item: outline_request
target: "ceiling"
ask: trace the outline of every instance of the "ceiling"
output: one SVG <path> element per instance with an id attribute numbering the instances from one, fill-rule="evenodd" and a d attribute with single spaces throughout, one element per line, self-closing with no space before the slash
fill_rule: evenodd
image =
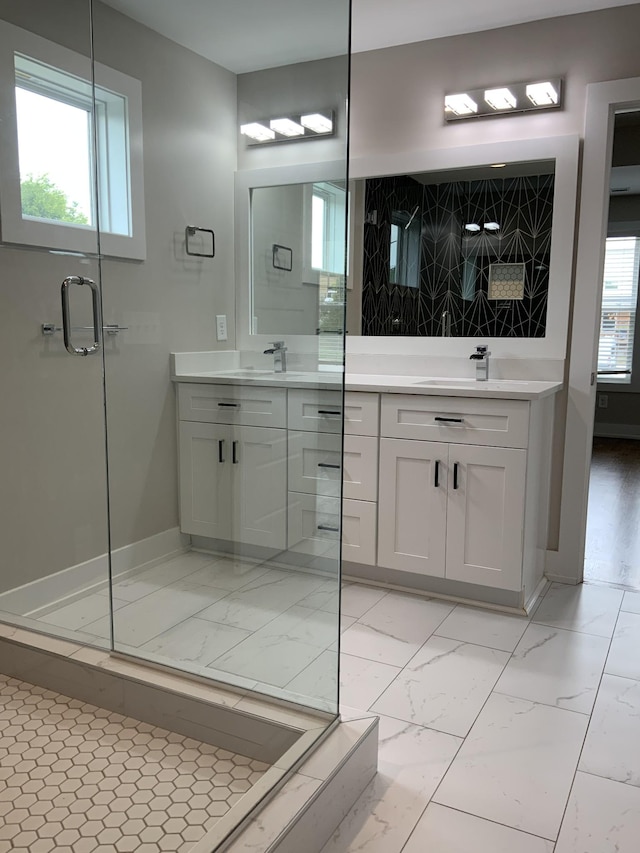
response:
<path id="1" fill-rule="evenodd" d="M 184 46 L 236 73 L 240 73 L 343 54 L 346 50 L 347 0 L 104 0 L 107 4 Z M 428 0 L 353 0 L 352 49 L 357 52 L 511 25 L 546 18 L 632 4 L 635 0 L 484 0 L 458 0 L 454 3 Z"/>

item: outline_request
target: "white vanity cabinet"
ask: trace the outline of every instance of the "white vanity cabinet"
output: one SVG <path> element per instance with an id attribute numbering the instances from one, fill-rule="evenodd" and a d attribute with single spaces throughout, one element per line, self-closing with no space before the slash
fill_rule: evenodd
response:
<path id="1" fill-rule="evenodd" d="M 367 565 L 374 565 L 376 557 L 376 522 L 378 471 L 379 394 L 373 393 L 347 393 L 307 389 L 289 389 L 288 394 L 289 459 L 289 522 L 288 545 L 290 551 L 312 556 L 337 558 L 339 537 L 342 528 L 342 547 L 345 558 Z M 340 518 L 340 497 L 341 485 L 343 490 L 342 518 Z M 343 441 L 341 434 L 343 411 L 345 427 Z"/>
<path id="2" fill-rule="evenodd" d="M 208 537 L 281 550 L 286 548 L 287 474 L 286 390 L 279 388 L 260 388 L 241 386 L 180 383 L 178 391 L 180 499 L 180 525 L 183 532 Z"/>
<path id="3" fill-rule="evenodd" d="M 364 561 L 344 548 L 345 574 L 479 600 L 492 600 L 491 589 L 506 593 L 495 601 L 522 607 L 542 580 L 546 548 L 553 397 L 536 400 L 392 393 L 380 394 L 379 491 L 375 531 L 369 531 L 369 539 L 378 541 L 376 561 Z M 487 587 L 487 594 L 477 592 Z"/>
<path id="4" fill-rule="evenodd" d="M 529 403 L 525 401 L 431 396 L 383 395 L 380 476 L 385 485 L 379 503 L 379 564 L 385 567 L 511 590 L 521 589 L 527 442 L 529 422 Z"/>

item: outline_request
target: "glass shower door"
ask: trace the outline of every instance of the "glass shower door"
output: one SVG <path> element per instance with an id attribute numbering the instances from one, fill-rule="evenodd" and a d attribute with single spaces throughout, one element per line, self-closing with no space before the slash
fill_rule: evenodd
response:
<path id="1" fill-rule="evenodd" d="M 314 11 L 292 0 L 285 11 L 273 0 L 244 4 L 203 3 L 182 0 L 179 29 L 143 2 L 95 4 L 94 43 L 96 66 L 118 72 L 110 90 L 126 94 L 131 161 L 130 256 L 106 250 L 101 265 L 105 322 L 124 330 L 105 342 L 105 357 L 115 651 L 333 714 L 337 713 L 344 298 L 349 2 Z M 307 174 L 318 157 L 318 176 L 293 193 L 286 207 L 267 211 L 260 262 L 264 279 L 252 340 L 245 340 L 252 320 L 243 308 L 252 243 L 248 233 L 250 190 L 239 215 L 238 180 L 244 172 L 307 161 Z M 297 114 L 299 131 L 308 139 L 257 149 L 240 129 L 247 121 Z M 295 426 L 292 413 L 306 390 L 320 414 Z M 260 20 L 268 29 L 270 69 L 252 39 Z M 276 376 L 273 342 L 282 341 L 288 371 Z M 176 381 L 172 354 L 186 355 L 188 379 Z M 293 472 L 301 456 L 314 455 L 314 475 Z M 230 52 L 224 30 L 230 14 L 239 16 L 227 36 L 244 47 Z M 204 376 L 222 371 L 237 377 L 221 387 Z M 286 19 L 297 28 L 294 40 L 278 22 Z M 321 21 L 327 32 L 326 46 L 317 35 Z M 111 230 L 101 219 L 102 244 Z M 252 27 L 242 20 L 250 7 Z M 246 384 L 261 375 L 263 384 Z"/>
<path id="2" fill-rule="evenodd" d="M 20 3 L 0 2 L 0 187 L 1 229 L 0 258 L 0 359 L 3 364 L 0 427 L 0 542 L 0 620 L 89 643 L 110 645 L 110 632 L 95 634 L 91 626 L 102 619 L 109 623 L 108 534 L 102 346 L 97 229 L 94 184 L 94 148 L 90 21 L 90 2 L 74 4 L 74 16 L 62 16 L 47 3 L 26 0 Z"/>

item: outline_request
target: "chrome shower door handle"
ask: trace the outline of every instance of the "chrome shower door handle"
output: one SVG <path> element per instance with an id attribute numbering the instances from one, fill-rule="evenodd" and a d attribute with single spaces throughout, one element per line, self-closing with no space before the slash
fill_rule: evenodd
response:
<path id="1" fill-rule="evenodd" d="M 70 276 L 64 279 L 61 288 L 62 316 L 64 344 L 68 352 L 73 355 L 86 356 L 96 352 L 101 348 L 102 321 L 101 320 L 100 301 L 98 287 L 93 280 L 78 276 Z M 87 285 L 91 288 L 92 294 L 93 329 L 94 343 L 88 347 L 75 347 L 71 340 L 71 328 L 69 297 L 69 289 L 71 285 Z"/>

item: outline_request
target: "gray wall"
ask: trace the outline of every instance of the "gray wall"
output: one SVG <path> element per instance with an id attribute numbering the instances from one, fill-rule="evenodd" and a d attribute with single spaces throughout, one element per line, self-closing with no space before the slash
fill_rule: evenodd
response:
<path id="1" fill-rule="evenodd" d="M 236 76 L 100 4 L 95 4 L 95 59 L 141 80 L 143 103 L 147 260 L 139 263 L 107 259 L 102 265 L 105 322 L 118 322 L 130 328 L 117 339 L 105 341 L 113 547 L 118 547 L 178 525 L 174 391 L 169 379 L 169 353 L 174 350 L 207 350 L 234 347 L 233 177 L 236 166 Z M 9 588 L 104 553 L 107 545 L 100 358 L 73 358 L 65 353 L 60 335 L 48 340 L 39 335 L 40 322 L 60 322 L 59 285 L 64 276 L 75 273 L 98 276 L 96 265 L 41 252 L 1 248 L 0 257 L 0 339 L 2 416 L 0 420 L 0 512 L 3 549 L 0 589 Z M 0 17 L 78 51 L 88 53 L 88 4 L 82 0 L 53 4 L 47 0 L 0 0 Z M 214 260 L 187 259 L 182 239 L 186 224 L 206 225 L 216 231 L 217 253 Z M 229 342 L 216 344 L 215 317 L 219 312 L 228 314 Z"/>
<path id="2" fill-rule="evenodd" d="M 420 150 L 426 147 L 435 149 L 567 134 L 583 135 L 587 83 L 640 75 L 640 54 L 637 47 L 637 34 L 640 30 L 640 4 L 610 9 L 356 54 L 352 60 L 350 154 L 354 158 Z M 445 125 L 442 113 L 444 93 L 548 77 L 562 77 L 565 81 L 564 110 L 467 122 Z M 566 393 L 557 398 L 549 545 L 557 548 L 562 492 L 562 472 L 566 414 Z"/>

